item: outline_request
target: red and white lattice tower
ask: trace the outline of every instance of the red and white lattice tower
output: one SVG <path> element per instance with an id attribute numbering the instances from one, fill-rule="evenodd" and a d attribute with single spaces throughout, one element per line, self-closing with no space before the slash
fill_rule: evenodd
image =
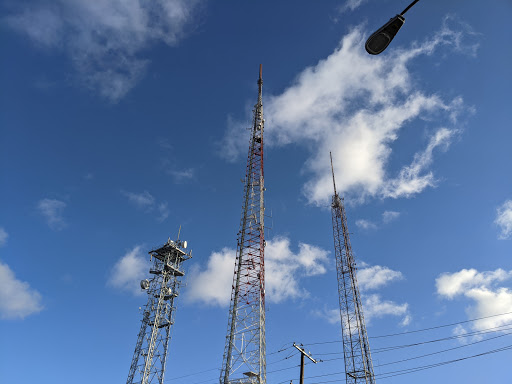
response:
<path id="1" fill-rule="evenodd" d="M 244 199 L 241 218 L 240 229 L 238 233 L 237 248 L 233 281 L 227 334 L 220 379 L 220 384 L 266 384 L 265 305 L 264 230 L 264 200 L 263 139 L 264 123 L 262 101 L 262 68 L 260 64 L 260 72 L 258 82 L 258 99 L 253 111 L 254 115 L 246 171 L 244 191 Z"/>

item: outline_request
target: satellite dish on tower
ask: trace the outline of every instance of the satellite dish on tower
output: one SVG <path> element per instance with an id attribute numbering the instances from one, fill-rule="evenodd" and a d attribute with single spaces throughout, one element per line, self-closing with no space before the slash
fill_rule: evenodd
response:
<path id="1" fill-rule="evenodd" d="M 145 290 L 148 289 L 150 284 L 148 279 L 144 279 L 143 281 L 142 279 L 140 283 L 141 289 Z"/>
<path id="2" fill-rule="evenodd" d="M 188 248 L 187 247 L 187 241 L 183 241 L 183 243 L 182 244 L 184 249 Z"/>

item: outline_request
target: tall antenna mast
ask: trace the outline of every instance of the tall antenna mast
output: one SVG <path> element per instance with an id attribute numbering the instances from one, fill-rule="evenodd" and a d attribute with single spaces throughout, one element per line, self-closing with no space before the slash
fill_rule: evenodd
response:
<path id="1" fill-rule="evenodd" d="M 258 84 L 258 99 L 253 111 L 254 116 L 247 163 L 241 219 L 237 242 L 237 252 L 236 256 L 226 341 L 220 378 L 220 384 L 266 384 L 265 306 L 264 229 L 264 200 L 263 139 L 264 124 L 262 100 L 262 66 L 260 65 Z"/>
<path id="2" fill-rule="evenodd" d="M 344 357 L 346 381 L 347 384 L 375 384 L 375 379 L 369 343 L 363 314 L 363 310 L 357 282 L 355 261 L 352 253 L 344 204 L 338 195 L 336 189 L 332 159 L 331 153 L 331 168 L 333 177 L 334 193 L 331 207 L 338 287 Z"/>
<path id="3" fill-rule="evenodd" d="M 184 272 L 181 267 L 183 261 L 191 258 L 191 252 L 187 253 L 183 250 L 187 248 L 187 241 L 173 241 L 169 239 L 165 245 L 149 252 L 150 258 L 154 261 L 149 273 L 154 276 L 150 279 L 145 279 L 140 282 L 141 288 L 148 292 L 148 300 L 143 312 L 143 316 L 140 329 L 127 380 L 127 384 L 148 384 L 153 383 L 164 384 L 164 376 L 171 331 L 171 327 L 174 323 L 175 305 Z"/>

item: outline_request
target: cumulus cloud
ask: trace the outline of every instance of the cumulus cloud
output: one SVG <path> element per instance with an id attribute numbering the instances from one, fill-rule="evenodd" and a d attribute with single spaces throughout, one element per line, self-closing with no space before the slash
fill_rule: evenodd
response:
<path id="1" fill-rule="evenodd" d="M 374 266 L 369 266 L 361 268 L 357 271 L 357 277 L 359 286 L 361 290 L 368 290 L 377 289 L 382 287 L 394 281 L 400 280 L 404 278 L 402 273 L 399 271 L 395 271 L 387 267 L 383 266 L 376 265 Z"/>
<path id="2" fill-rule="evenodd" d="M 219 252 L 213 252 L 210 256 L 205 270 L 201 270 L 198 264 L 192 266 L 189 273 L 189 281 L 185 295 L 188 300 L 193 301 L 199 301 L 209 305 L 228 306 L 230 301 L 236 251 L 229 248 L 224 248 Z"/>
<path id="3" fill-rule="evenodd" d="M 39 201 L 37 207 L 39 213 L 46 219 L 47 223 L 51 229 L 58 231 L 63 229 L 68 225 L 64 218 L 63 215 L 64 208 L 66 207 L 66 203 L 62 201 L 55 199 L 50 199 L 46 198 Z"/>
<path id="4" fill-rule="evenodd" d="M 497 210 L 497 215 L 495 220 L 495 224 L 500 228 L 501 232 L 498 237 L 500 239 L 507 239 L 511 237 L 512 233 L 512 200 L 506 200 Z"/>
<path id="5" fill-rule="evenodd" d="M 289 239 L 282 237 L 277 237 L 268 241 L 265 250 L 265 268 L 266 297 L 269 302 L 278 303 L 288 299 L 294 299 L 307 296 L 308 292 L 298 284 L 302 278 L 319 275 L 326 273 L 326 268 L 328 251 L 315 246 L 303 243 L 299 243 L 298 253 L 294 253 L 291 249 Z M 236 251 L 229 248 L 224 248 L 219 252 L 213 252 L 210 257 L 206 266 L 203 270 L 198 265 L 194 265 L 189 273 L 190 277 L 186 296 L 189 301 L 197 301 L 211 305 L 228 306 L 230 301 Z"/>
<path id="6" fill-rule="evenodd" d="M 36 290 L 35 290 L 26 282 L 16 279 L 15 275 L 9 266 L 0 262 L 0 318 L 5 319 L 14 319 L 18 318 L 22 319 L 32 314 L 40 312 L 43 308 L 41 294 Z"/>
<path id="7" fill-rule="evenodd" d="M 382 219 L 385 224 L 389 223 L 395 220 L 400 216 L 400 212 L 392 211 L 385 211 L 382 215 Z"/>
<path id="8" fill-rule="evenodd" d="M 5 245 L 9 236 L 8 235 L 8 234 L 3 227 L 0 227 L 0 247 Z"/>
<path id="9" fill-rule="evenodd" d="M 130 250 L 118 260 L 112 269 L 107 283 L 108 285 L 117 289 L 137 295 L 141 295 L 140 282 L 142 279 L 147 278 L 148 271 L 150 267 L 150 262 L 147 256 L 142 251 L 140 246 L 137 246 Z"/>
<path id="10" fill-rule="evenodd" d="M 148 63 L 143 51 L 157 43 L 163 43 L 169 46 L 174 46 L 183 39 L 191 27 L 202 0 L 154 0 L 149 2 L 142 0 L 60 0 L 52 1 L 40 0 L 28 5 L 18 5 L 16 10 L 5 18 L 8 25 L 26 36 L 39 45 L 48 49 L 55 49 L 66 53 L 77 72 L 80 82 L 85 86 L 96 91 L 105 98 L 112 101 L 117 101 L 130 91 L 144 74 Z"/>
<path id="11" fill-rule="evenodd" d="M 301 277 L 320 275 L 326 273 L 327 256 L 329 252 L 318 247 L 303 243 L 299 243 L 299 252 L 295 253 L 291 250 L 289 239 L 282 237 L 278 237 L 269 242 L 265 250 L 266 258 L 265 262 L 268 273 L 266 279 L 266 290 L 268 294 L 269 301 L 276 303 L 289 299 L 304 297 L 308 295 L 307 291 L 299 285 Z"/>
<path id="12" fill-rule="evenodd" d="M 443 273 L 436 280 L 437 293 L 442 297 L 451 300 L 459 297 L 467 299 L 473 304 L 466 310 L 468 317 L 473 318 L 489 317 L 471 323 L 471 327 L 477 331 L 497 327 L 508 324 L 512 321 L 512 314 L 500 316 L 493 316 L 499 314 L 512 312 L 512 290 L 508 287 L 503 285 L 505 281 L 512 279 L 512 271 L 506 271 L 502 269 L 498 269 L 494 271 L 489 271 L 479 272 L 475 269 L 462 269 L 461 271 L 453 273 Z M 455 330 L 460 333 L 462 329 Z"/>
<path id="13" fill-rule="evenodd" d="M 372 319 L 379 318 L 389 315 L 394 316 L 404 316 L 401 322 L 401 325 L 408 325 L 412 319 L 408 313 L 408 303 L 398 304 L 389 300 L 382 300 L 380 295 L 376 294 L 372 294 L 365 297 L 363 301 L 364 316 L 367 323 L 370 323 Z"/>
<path id="14" fill-rule="evenodd" d="M 380 318 L 386 316 L 392 316 L 401 317 L 400 326 L 408 326 L 413 319 L 409 313 L 409 307 L 407 303 L 399 304 L 390 300 L 382 300 L 381 295 L 377 294 L 372 294 L 370 295 L 363 296 L 363 312 L 366 324 L 370 324 L 373 319 Z M 316 310 L 312 311 L 313 315 L 320 317 L 332 324 L 339 324 L 341 320 L 340 309 L 330 309 L 324 308 L 321 310 Z"/>
<path id="15" fill-rule="evenodd" d="M 362 267 L 358 269 L 357 274 L 358 285 L 361 291 L 361 298 L 363 302 L 363 313 L 367 324 L 374 318 L 379 318 L 385 316 L 396 316 L 401 317 L 400 326 L 406 326 L 410 324 L 412 317 L 409 311 L 409 307 L 408 303 L 397 303 L 391 300 L 383 300 L 380 294 L 369 293 L 369 291 L 381 288 L 394 281 L 402 280 L 404 278 L 402 273 L 383 266 L 371 266 L 365 263 L 361 263 Z M 340 322 L 340 309 L 332 309 L 324 308 L 321 310 L 316 310 L 312 311 L 313 314 L 326 320 L 332 324 Z"/>
<path id="16" fill-rule="evenodd" d="M 408 66 L 421 55 L 432 55 L 442 47 L 449 47 L 453 52 L 464 45 L 460 42 L 469 34 L 459 24 L 455 26 L 447 20 L 436 34 L 420 44 L 416 43 L 406 49 L 395 46 L 395 54 L 375 57 L 364 52 L 364 39 L 368 34 L 360 28 L 355 28 L 343 38 L 339 46 L 331 55 L 299 73 L 293 83 L 280 94 L 266 97 L 265 108 L 267 144 L 272 147 L 284 146 L 289 144 L 302 145 L 310 152 L 304 168 L 307 179 L 303 191 L 310 204 L 326 205 L 332 192 L 332 177 L 330 171 L 328 153 L 332 150 L 334 166 L 340 191 L 357 200 L 373 197 L 388 198 L 410 197 L 435 184 L 436 180 L 431 167 L 436 150 L 448 148 L 457 130 L 458 119 L 462 112 L 470 110 L 460 97 L 445 101 L 439 95 L 422 93 L 419 85 L 413 80 Z M 397 170 L 389 169 L 390 159 L 398 136 L 413 123 L 426 119 L 437 126 L 427 138 L 424 148 L 418 148 L 414 157 L 408 162 L 400 164 Z M 235 124 L 231 122 L 228 127 L 223 145 L 228 158 L 233 159 L 235 153 L 240 153 L 246 146 L 234 139 L 243 131 L 244 123 Z"/>
<path id="17" fill-rule="evenodd" d="M 502 282 L 512 277 L 512 271 L 508 272 L 502 269 L 498 269 L 494 271 L 479 272 L 475 269 L 462 269 L 461 271 L 453 273 L 445 273 L 440 275 L 436 280 L 436 285 L 438 294 L 450 299 L 462 294 L 476 287 L 486 287 L 498 282 Z"/>

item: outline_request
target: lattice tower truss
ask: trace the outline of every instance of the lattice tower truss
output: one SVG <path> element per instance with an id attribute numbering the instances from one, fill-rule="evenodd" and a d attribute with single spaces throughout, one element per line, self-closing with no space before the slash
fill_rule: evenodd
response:
<path id="1" fill-rule="evenodd" d="M 356 264 L 352 252 L 347 224 L 346 214 L 344 205 L 336 190 L 331 154 L 331 162 L 334 190 L 331 207 L 338 286 L 339 299 L 346 381 L 347 384 L 375 384 L 375 379 L 370 349 L 363 313 L 361 298 L 359 292 L 356 273 Z"/>
<path id="2" fill-rule="evenodd" d="M 181 279 L 184 275 L 182 268 L 182 262 L 191 258 L 191 252 L 186 253 L 187 242 L 181 241 L 173 241 L 169 239 L 165 245 L 149 252 L 152 265 L 149 272 L 153 277 L 141 281 L 141 288 L 147 291 L 148 301 L 142 312 L 142 320 L 132 361 L 127 380 L 127 384 L 145 384 L 154 383 L 163 384 L 166 363 L 172 327 L 176 308 L 175 301 L 178 296 L 181 283 Z"/>
<path id="3" fill-rule="evenodd" d="M 262 99 L 262 68 L 260 64 L 260 75 L 258 81 L 258 99 L 253 111 L 254 115 L 246 171 L 243 206 L 242 210 L 240 228 L 237 241 L 237 250 L 233 281 L 227 334 L 220 379 L 220 384 L 266 384 L 265 305 L 264 230 L 264 198 L 263 137 L 264 125 Z"/>

